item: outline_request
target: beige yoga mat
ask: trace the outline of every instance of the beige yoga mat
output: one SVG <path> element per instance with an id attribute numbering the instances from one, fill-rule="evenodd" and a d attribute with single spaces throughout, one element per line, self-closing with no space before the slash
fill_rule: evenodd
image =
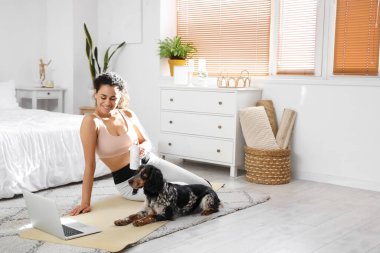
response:
<path id="1" fill-rule="evenodd" d="M 256 106 L 264 106 L 265 110 L 269 120 L 274 136 L 276 136 L 278 130 L 276 118 L 276 115 L 272 100 L 259 100 L 256 102 Z"/>
<path id="2" fill-rule="evenodd" d="M 143 202 L 139 202 L 127 200 L 120 196 L 111 196 L 97 202 L 92 205 L 92 211 L 88 213 L 77 216 L 71 216 L 69 217 L 85 224 L 93 226 L 102 230 L 102 232 L 70 240 L 65 241 L 37 229 L 31 228 L 25 229 L 19 232 L 21 238 L 39 240 L 55 243 L 77 246 L 82 247 L 103 249 L 112 252 L 120 251 L 128 245 L 136 242 L 143 238 L 169 221 L 158 222 L 139 227 L 134 227 L 132 224 L 125 226 L 118 227 L 113 224 L 114 220 L 119 219 L 140 211 L 143 205 Z M 221 188 L 223 184 L 212 183 L 213 189 L 216 190 Z"/>

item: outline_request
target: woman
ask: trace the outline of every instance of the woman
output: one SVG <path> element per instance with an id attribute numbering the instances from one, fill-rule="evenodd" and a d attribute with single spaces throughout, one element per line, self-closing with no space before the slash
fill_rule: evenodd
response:
<path id="1" fill-rule="evenodd" d="M 111 72 L 107 72 L 99 75 L 94 82 L 95 92 L 96 108 L 95 113 L 84 117 L 80 130 L 80 134 L 84 152 L 85 164 L 85 168 L 82 189 L 82 199 L 81 204 L 75 207 L 70 213 L 70 215 L 77 215 L 81 213 L 86 213 L 91 211 L 91 195 L 96 165 L 95 152 L 112 172 L 112 175 L 117 189 L 123 197 L 132 200 L 143 201 L 145 198 L 142 189 L 135 193 L 128 183 L 128 179 L 134 175 L 135 171 L 130 169 L 129 165 L 130 161 L 130 148 L 133 143 L 138 144 L 141 158 L 143 163 L 154 165 L 161 170 L 165 178 L 169 181 L 179 181 L 191 184 L 200 184 L 209 185 L 207 181 L 173 164 L 159 158 L 150 152 L 151 144 L 140 123 L 136 115 L 130 110 L 125 108 L 128 99 L 124 80 L 116 74 Z"/>

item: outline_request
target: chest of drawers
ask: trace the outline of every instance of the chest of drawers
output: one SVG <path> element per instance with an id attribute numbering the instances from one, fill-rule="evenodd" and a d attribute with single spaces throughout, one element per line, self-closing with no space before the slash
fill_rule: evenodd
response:
<path id="1" fill-rule="evenodd" d="M 230 175 L 234 177 L 237 176 L 237 170 L 243 166 L 244 162 L 244 141 L 241 130 L 238 114 L 239 109 L 248 106 L 255 106 L 257 100 L 261 98 L 261 90 L 254 88 L 240 88 L 236 89 L 226 88 L 180 87 L 174 86 L 163 86 L 160 88 L 161 104 L 161 122 L 160 127 L 159 152 L 163 157 L 168 156 L 228 166 L 230 167 Z"/>

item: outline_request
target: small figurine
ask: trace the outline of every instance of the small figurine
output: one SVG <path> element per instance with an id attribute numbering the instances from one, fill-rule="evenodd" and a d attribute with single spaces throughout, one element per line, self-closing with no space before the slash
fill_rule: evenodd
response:
<path id="1" fill-rule="evenodd" d="M 40 76 L 41 84 L 43 84 L 43 80 L 44 82 L 46 76 L 45 67 L 49 65 L 50 64 L 52 60 L 51 59 L 48 63 L 44 63 L 42 58 L 41 60 L 40 58 L 39 71 Z"/>

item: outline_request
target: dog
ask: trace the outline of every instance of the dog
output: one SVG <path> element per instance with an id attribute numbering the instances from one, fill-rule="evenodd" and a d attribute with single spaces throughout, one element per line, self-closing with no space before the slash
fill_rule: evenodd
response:
<path id="1" fill-rule="evenodd" d="M 143 188 L 146 198 L 143 210 L 135 214 L 133 214 L 123 219 L 117 220 L 113 223 L 117 226 L 124 226 L 133 223 L 134 226 L 141 226 L 158 221 L 173 220 L 177 217 L 187 215 L 195 212 L 200 211 L 201 215 L 209 215 L 219 211 L 219 207 L 221 202 L 213 188 L 200 184 L 180 185 L 166 182 L 161 171 L 153 165 L 143 165 L 138 168 L 137 174 L 128 180 L 129 185 L 134 189 L 139 189 Z"/>

